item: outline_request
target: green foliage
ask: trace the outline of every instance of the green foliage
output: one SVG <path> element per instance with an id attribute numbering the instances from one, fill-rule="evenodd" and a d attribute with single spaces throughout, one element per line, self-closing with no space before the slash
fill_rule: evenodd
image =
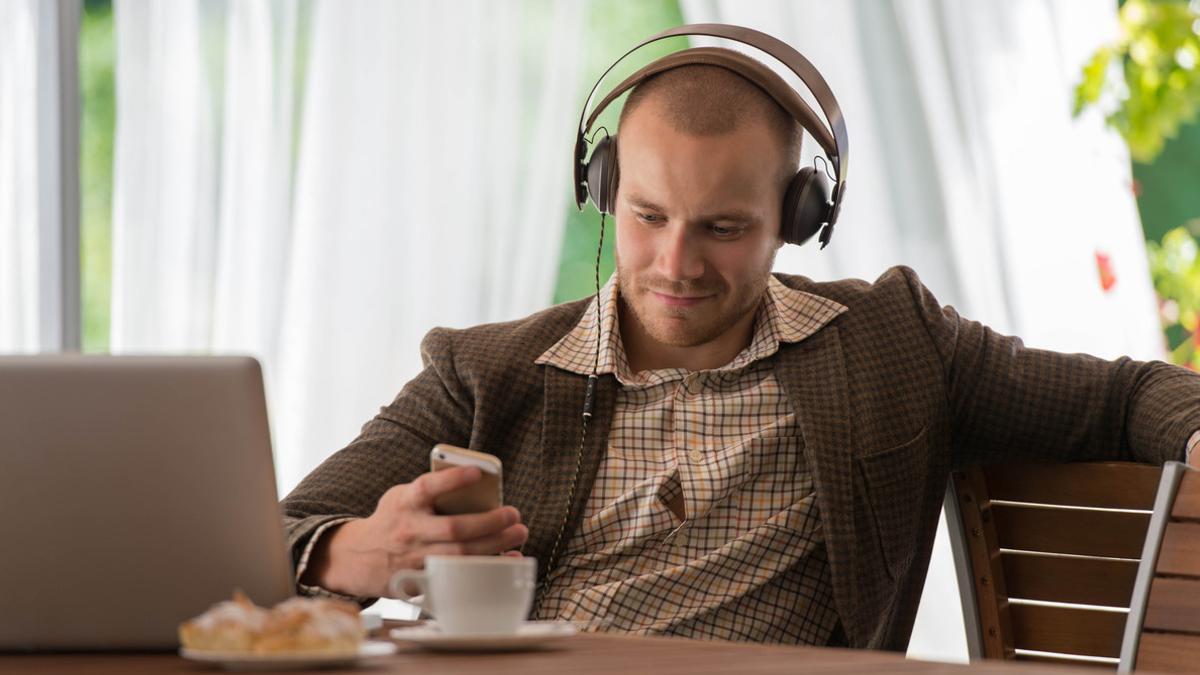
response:
<path id="1" fill-rule="evenodd" d="M 1147 242 L 1152 278 L 1159 298 L 1160 314 L 1170 350 L 1170 362 L 1200 370 L 1200 325 L 1200 260 L 1196 238 L 1200 231 L 1200 218 L 1170 231 L 1158 242 Z"/>
<path id="2" fill-rule="evenodd" d="M 81 237 L 82 331 L 83 351 L 102 352 L 109 349 L 111 292 L 112 235 L 113 141 L 115 122 L 115 33 L 111 2 L 88 0 L 81 21 L 79 51 L 79 68 L 81 103 L 80 168 L 81 194 L 80 233 Z"/>
<path id="3" fill-rule="evenodd" d="M 1099 48 L 1083 69 L 1082 78 L 1075 91 L 1075 115 L 1092 106 L 1106 110 L 1106 122 L 1123 136 L 1137 165 L 1134 170 L 1148 190 L 1138 201 L 1143 220 L 1155 233 L 1180 221 L 1174 218 L 1165 220 L 1148 216 L 1165 210 L 1177 215 L 1187 212 L 1193 196 L 1192 158 L 1175 143 L 1167 144 L 1200 113 L 1200 0 L 1124 0 L 1119 15 L 1121 34 L 1117 42 Z M 1200 371 L 1200 260 L 1196 238 L 1200 235 L 1200 218 L 1166 232 L 1159 241 L 1146 241 L 1150 267 L 1171 362 Z M 1173 148 L 1169 162 L 1155 162 L 1167 145 Z"/>
<path id="4" fill-rule="evenodd" d="M 1120 9 L 1121 36 L 1116 43 L 1099 48 L 1083 69 L 1082 78 L 1075 91 L 1075 111 L 1077 115 L 1091 105 L 1106 109 L 1106 122 L 1124 137 L 1135 161 L 1150 162 L 1160 153 L 1166 140 L 1175 136 L 1181 125 L 1195 118 L 1200 104 L 1200 0 L 1127 0 Z"/>

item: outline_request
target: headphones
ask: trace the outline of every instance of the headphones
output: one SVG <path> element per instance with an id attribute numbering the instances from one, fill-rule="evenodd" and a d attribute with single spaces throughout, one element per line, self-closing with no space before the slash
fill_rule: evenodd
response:
<path id="1" fill-rule="evenodd" d="M 797 51 L 777 38 L 749 28 L 722 24 L 690 24 L 666 30 L 643 41 L 625 53 L 603 73 L 590 92 L 581 115 L 573 156 L 575 203 L 581 211 L 589 198 L 601 213 L 613 215 L 619 179 L 616 135 L 604 135 L 585 162 L 587 136 L 600 113 L 619 95 L 652 76 L 683 65 L 704 64 L 726 68 L 756 84 L 790 114 L 817 142 L 827 154 L 835 176 L 832 192 L 827 186 L 825 177 L 813 167 L 802 167 L 790 182 L 784 197 L 780 235 L 784 242 L 801 245 L 818 232 L 822 250 L 829 242 L 845 195 L 848 161 L 848 137 L 842 112 L 829 86 L 813 65 Z M 827 122 L 823 122 L 793 88 L 768 67 L 755 59 L 734 50 L 708 47 L 691 48 L 670 54 L 651 63 L 624 80 L 601 100 L 594 110 L 588 112 L 599 86 L 616 65 L 643 46 L 669 37 L 699 35 L 724 38 L 754 47 L 773 57 L 798 76 L 815 98 Z"/>

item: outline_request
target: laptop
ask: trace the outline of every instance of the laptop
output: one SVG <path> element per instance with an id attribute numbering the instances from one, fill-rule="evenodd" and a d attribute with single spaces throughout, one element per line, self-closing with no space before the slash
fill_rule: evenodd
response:
<path id="1" fill-rule="evenodd" d="M 255 359 L 240 357 L 145 357 L 57 355 L 0 357 L 0 651 L 176 649 L 178 624 L 242 589 L 256 604 L 270 606 L 292 595 L 291 569 L 278 505 L 261 369 Z"/>

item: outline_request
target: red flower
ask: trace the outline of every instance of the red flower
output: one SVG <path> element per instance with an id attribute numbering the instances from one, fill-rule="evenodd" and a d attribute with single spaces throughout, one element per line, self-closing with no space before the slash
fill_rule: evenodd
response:
<path id="1" fill-rule="evenodd" d="M 1116 283 L 1116 278 L 1110 256 L 1099 250 L 1095 250 L 1095 256 L 1101 287 L 1104 292 L 1110 292 Z"/>

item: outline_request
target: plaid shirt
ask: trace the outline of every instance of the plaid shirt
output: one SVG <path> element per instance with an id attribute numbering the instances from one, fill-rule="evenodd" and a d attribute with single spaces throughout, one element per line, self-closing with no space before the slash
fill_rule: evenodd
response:
<path id="1" fill-rule="evenodd" d="M 836 302 L 788 288 L 772 277 L 756 320 L 750 345 L 725 367 L 706 371 L 667 369 L 630 373 L 617 325 L 617 289 L 615 276 L 603 289 L 599 373 L 615 375 L 619 385 L 608 442 L 579 527 L 565 546 L 560 564 L 551 573 L 538 617 L 569 619 L 588 629 L 776 643 L 827 644 L 837 621 L 813 480 L 804 458 L 802 434 L 788 397 L 775 377 L 770 359 L 781 343 L 801 341 L 847 309 Z M 575 328 L 536 361 L 576 373 L 591 374 L 596 355 L 597 326 L 592 306 Z"/>

